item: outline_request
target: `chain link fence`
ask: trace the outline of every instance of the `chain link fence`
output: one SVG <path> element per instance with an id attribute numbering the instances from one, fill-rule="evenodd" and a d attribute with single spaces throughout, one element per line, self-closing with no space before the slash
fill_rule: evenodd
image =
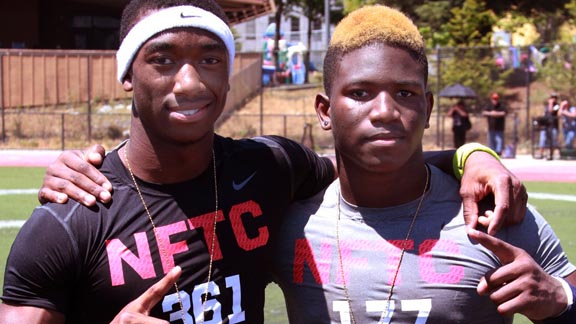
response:
<path id="1" fill-rule="evenodd" d="M 556 91 L 563 97 L 576 101 L 572 84 L 576 83 L 576 60 L 573 65 L 573 46 L 520 47 L 497 48 L 439 48 L 429 50 L 429 89 L 436 94 L 443 88 L 454 83 L 461 83 L 475 90 L 477 97 L 465 99 L 474 126 L 467 134 L 467 140 L 487 144 L 487 120 L 480 115 L 491 91 L 498 91 L 509 112 L 506 118 L 505 147 L 511 146 L 512 154 L 533 154 L 538 138 L 539 130 L 534 120 L 543 114 L 544 103 L 549 94 Z M 2 116 L 3 141 L 1 148 L 33 148 L 56 149 L 83 148 L 95 142 L 112 147 L 128 135 L 130 114 L 128 110 L 114 108 L 106 112 L 94 106 L 91 114 L 87 114 L 85 109 L 68 109 L 64 112 L 56 112 L 50 108 L 6 108 Z M 257 95 L 247 103 L 256 105 L 255 109 L 247 110 L 243 104 L 225 113 L 217 123 L 217 133 L 236 138 L 267 134 L 282 135 L 307 144 L 319 151 L 333 150 L 331 134 L 320 128 L 313 109 L 314 94 L 304 94 L 289 87 L 263 88 L 263 95 Z M 452 148 L 451 120 L 445 116 L 448 109 L 458 98 L 441 98 L 436 96 L 434 111 L 430 119 L 430 128 L 425 132 L 424 149 L 445 149 Z M 238 76 L 237 84 L 258 82 L 258 70 L 253 70 L 249 75 Z M 268 95 L 281 101 L 272 103 Z M 315 76 L 311 80 L 321 80 L 321 76 Z M 315 91 L 322 90 L 318 85 Z"/>

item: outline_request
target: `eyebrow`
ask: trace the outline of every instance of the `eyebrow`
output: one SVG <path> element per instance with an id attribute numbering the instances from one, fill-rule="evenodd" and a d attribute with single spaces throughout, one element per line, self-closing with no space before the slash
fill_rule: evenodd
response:
<path id="1" fill-rule="evenodd" d="M 397 80 L 395 83 L 402 86 L 415 87 L 421 87 L 424 85 L 425 88 L 425 83 L 421 82 L 421 80 Z"/>
<path id="2" fill-rule="evenodd" d="M 170 49 L 174 48 L 174 45 L 170 43 L 166 42 L 153 42 L 149 44 L 147 44 L 144 48 L 146 53 L 152 53 L 160 51 L 170 50 Z"/>
<path id="3" fill-rule="evenodd" d="M 173 49 L 181 45 L 176 45 L 172 42 L 158 41 L 153 41 L 145 47 L 145 53 L 152 53 L 160 51 L 165 51 Z M 220 42 L 216 41 L 211 41 L 207 42 L 203 42 L 199 44 L 198 43 L 190 45 L 194 47 L 198 47 L 202 50 L 207 51 L 217 51 L 215 50 L 225 51 L 227 50 L 225 45 Z M 190 46 L 187 44 L 183 46 Z"/>

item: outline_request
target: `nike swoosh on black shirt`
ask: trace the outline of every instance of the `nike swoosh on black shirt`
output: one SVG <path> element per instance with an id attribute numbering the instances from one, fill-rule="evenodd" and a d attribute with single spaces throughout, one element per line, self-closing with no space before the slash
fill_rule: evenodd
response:
<path id="1" fill-rule="evenodd" d="M 255 175 L 256 175 L 257 171 L 255 171 L 248 177 L 242 181 L 238 183 L 235 181 L 232 182 L 232 185 L 234 190 L 238 191 L 244 188 Z"/>

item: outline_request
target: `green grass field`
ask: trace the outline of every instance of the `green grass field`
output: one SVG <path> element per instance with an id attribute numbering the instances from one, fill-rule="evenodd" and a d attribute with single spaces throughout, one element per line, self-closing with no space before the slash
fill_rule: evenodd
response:
<path id="1" fill-rule="evenodd" d="M 576 203 L 574 202 L 534 199 L 528 201 L 537 208 L 546 218 L 562 241 L 562 245 L 571 260 L 576 260 L 576 223 L 573 218 L 576 207 Z M 5 167 L 0 169 L 0 190 L 9 189 L 23 189 L 38 188 L 41 184 L 44 168 L 15 168 Z M 7 220 L 25 220 L 30 214 L 34 207 L 38 205 L 35 192 L 28 194 L 0 194 L 0 221 Z M 282 294 L 279 288 L 275 285 L 271 285 L 267 290 L 266 313 L 266 323 L 276 324 L 287 323 L 287 319 Z M 526 186 L 529 192 L 550 193 L 572 195 L 576 194 L 576 183 L 562 183 L 528 182 Z M 3 276 L 6 258 L 10 247 L 18 231 L 16 228 L 0 228 L 0 285 L 3 285 Z M 514 322 L 522 324 L 531 322 L 522 316 L 517 316 Z"/>

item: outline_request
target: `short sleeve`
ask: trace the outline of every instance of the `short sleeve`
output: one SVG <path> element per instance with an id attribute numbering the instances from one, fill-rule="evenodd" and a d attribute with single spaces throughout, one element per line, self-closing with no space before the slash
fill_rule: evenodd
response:
<path id="1" fill-rule="evenodd" d="M 11 248 L 10 253 L 7 259 L 2 300 L 8 303 L 16 305 L 40 307 L 66 313 L 69 303 L 71 284 L 75 275 L 75 269 L 80 265 L 75 258 L 77 254 L 77 247 L 61 218 L 56 217 L 55 211 L 50 207 L 54 204 L 47 204 L 36 209 L 20 230 Z"/>

